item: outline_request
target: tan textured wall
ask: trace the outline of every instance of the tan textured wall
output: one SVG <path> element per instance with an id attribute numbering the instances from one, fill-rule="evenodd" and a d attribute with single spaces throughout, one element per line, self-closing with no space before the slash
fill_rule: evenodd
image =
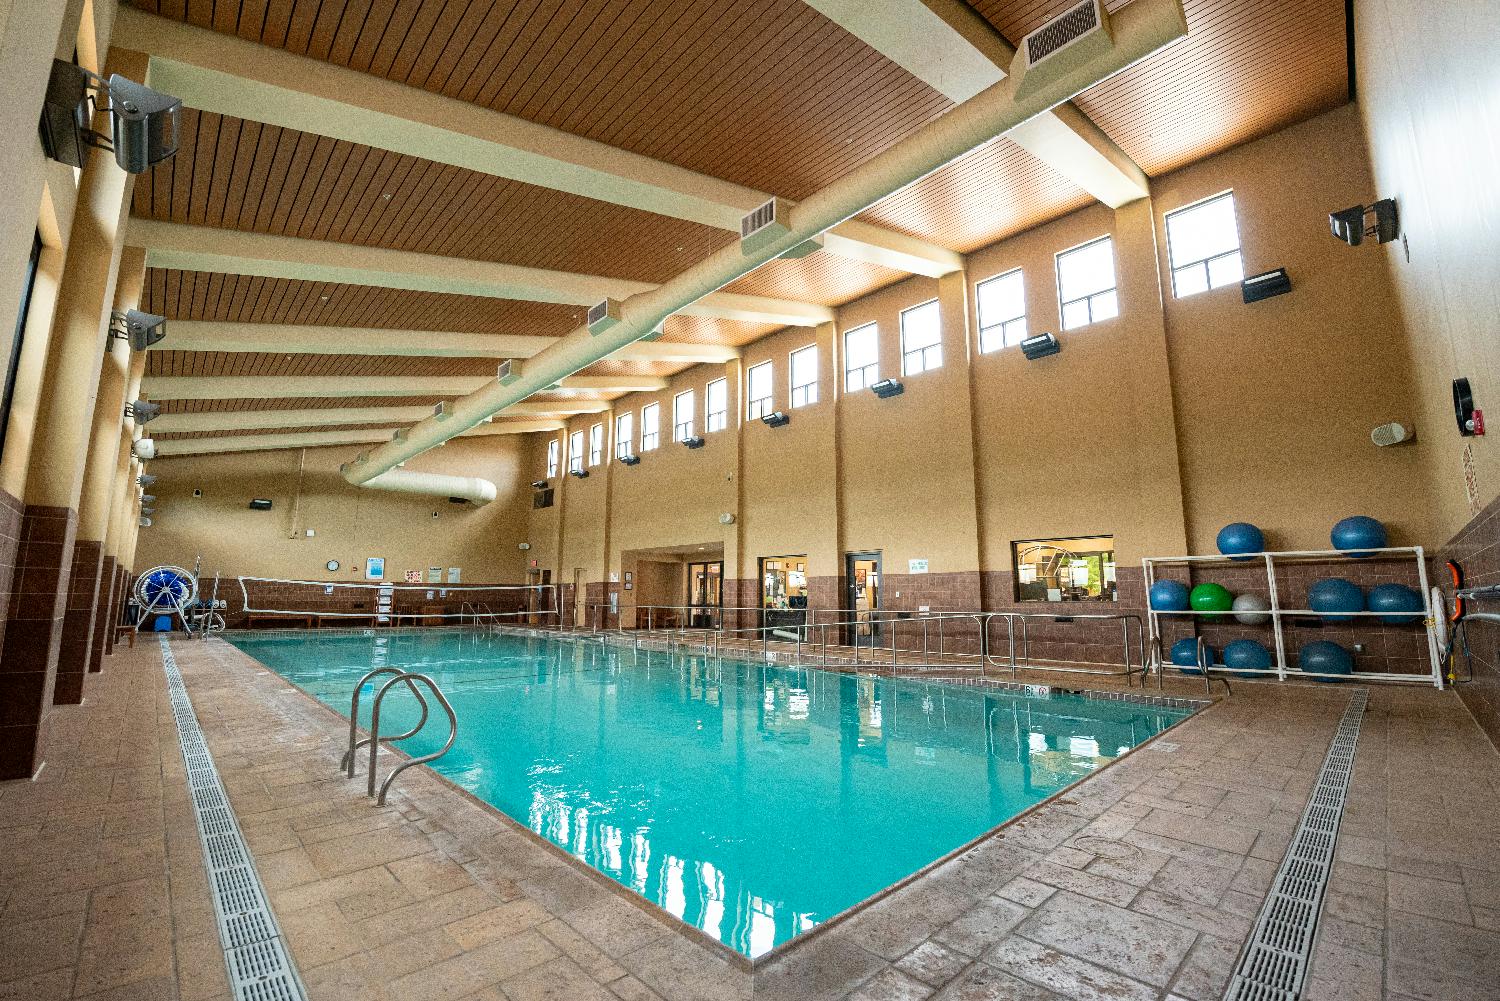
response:
<path id="1" fill-rule="evenodd" d="M 1349 252 L 1383 260 L 1392 274 L 1416 384 L 1417 458 L 1429 482 L 1438 541 L 1447 540 L 1500 493 L 1500 450 L 1495 435 L 1466 439 L 1458 435 L 1451 402 L 1451 380 L 1459 376 L 1470 378 L 1478 405 L 1490 407 L 1492 422 L 1500 426 L 1500 263 L 1500 190 L 1496 186 L 1496 135 L 1500 130 L 1500 23 L 1493 4 L 1404 3 L 1399 0 L 1355 0 L 1359 108 L 1368 139 L 1377 195 L 1398 198 L 1410 261 L 1401 243 Z M 1471 442 L 1478 487 L 1477 505 L 1471 506 L 1465 487 L 1461 454 Z"/>
<path id="2" fill-rule="evenodd" d="M 366 557 L 384 556 L 387 580 L 401 581 L 405 570 L 460 566 L 466 583 L 524 581 L 524 555 L 516 548 L 525 536 L 530 476 L 525 468 L 526 444 L 518 435 L 456 440 L 407 464 L 409 469 L 487 477 L 497 483 L 498 499 L 482 508 L 452 504 L 446 499 L 352 487 L 337 474 L 338 464 L 353 457 L 358 448 L 307 449 L 299 504 L 297 500 L 300 450 L 166 458 L 153 461 L 149 470 L 160 477 L 151 490 L 158 498 L 153 527 L 141 530 L 136 569 L 164 563 L 188 566 L 201 554 L 204 572 L 304 579 L 363 580 Z M 250 499 L 271 498 L 274 508 L 267 512 L 249 510 Z M 330 558 L 343 564 L 335 575 L 324 570 Z"/>

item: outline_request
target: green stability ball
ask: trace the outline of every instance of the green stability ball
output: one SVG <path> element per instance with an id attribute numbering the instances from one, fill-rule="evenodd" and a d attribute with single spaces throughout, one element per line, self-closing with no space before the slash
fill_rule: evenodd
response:
<path id="1" fill-rule="evenodd" d="M 1190 605 L 1193 610 L 1199 612 L 1225 612 L 1231 610 L 1233 603 L 1233 596 L 1225 587 L 1216 583 L 1203 583 L 1195 586 L 1190 593 Z M 1203 620 L 1207 622 L 1218 621 L 1219 615 L 1203 615 Z"/>

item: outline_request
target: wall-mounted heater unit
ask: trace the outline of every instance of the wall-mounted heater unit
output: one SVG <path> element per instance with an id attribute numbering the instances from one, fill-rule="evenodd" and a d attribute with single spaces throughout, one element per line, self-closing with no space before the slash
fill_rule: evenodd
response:
<path id="1" fill-rule="evenodd" d="M 703 447 L 705 443 L 705 439 L 701 436 L 697 435 L 693 435 L 682 439 L 682 444 L 690 449 L 697 449 Z"/>
<path id="2" fill-rule="evenodd" d="M 1112 48 L 1113 40 L 1107 12 L 1100 0 L 1083 0 L 1023 37 L 1017 56 L 1022 63 L 1015 93 L 1019 98 L 1048 82 L 1068 74 Z"/>
<path id="3" fill-rule="evenodd" d="M 1060 353 L 1061 344 L 1053 333 L 1048 332 L 1023 339 L 1020 344 L 1023 355 L 1029 360 L 1035 360 Z"/>
<path id="4" fill-rule="evenodd" d="M 1292 290 L 1290 278 L 1284 267 L 1245 278 L 1242 282 L 1242 296 L 1244 303 L 1248 304 L 1284 294 Z"/>
<path id="5" fill-rule="evenodd" d="M 273 503 L 271 499 L 261 498 L 255 498 L 250 501 L 248 506 L 250 510 L 265 511 L 272 509 Z"/>
<path id="6" fill-rule="evenodd" d="M 746 253 L 750 253 L 790 233 L 789 217 L 791 205 L 783 199 L 773 197 L 741 218 L 740 228 L 742 248 Z"/>
<path id="7" fill-rule="evenodd" d="M 639 456 L 632 453 L 619 456 L 620 463 L 629 466 L 637 465 L 641 461 Z"/>
<path id="8" fill-rule="evenodd" d="M 569 470 L 569 475 L 579 479 L 587 478 L 590 475 L 588 469 L 578 468 Z"/>
<path id="9" fill-rule="evenodd" d="M 589 332 L 594 335 L 599 335 L 610 329 L 621 322 L 621 304 L 618 300 L 607 298 L 589 307 L 586 321 Z"/>
<path id="10" fill-rule="evenodd" d="M 790 420 L 789 415 L 781 411 L 776 411 L 761 418 L 762 422 L 768 427 L 777 428 L 789 424 Z"/>
<path id="11" fill-rule="evenodd" d="M 904 383 L 892 378 L 886 378 L 871 384 L 869 388 L 878 397 L 883 399 L 901 395 L 904 391 Z"/>

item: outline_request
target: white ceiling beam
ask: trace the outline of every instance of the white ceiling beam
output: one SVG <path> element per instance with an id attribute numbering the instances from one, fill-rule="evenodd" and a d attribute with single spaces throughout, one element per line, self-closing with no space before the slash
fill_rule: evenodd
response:
<path id="1" fill-rule="evenodd" d="M 421 357 L 529 358 L 555 343 L 556 337 L 528 335 L 475 333 L 308 325 L 181 320 L 170 320 L 167 337 L 148 350 L 172 350 Z M 610 356 L 619 361 L 683 363 L 721 363 L 740 357 L 741 349 L 728 345 L 657 341 L 635 342 Z"/>
<path id="2" fill-rule="evenodd" d="M 329 427 L 348 424 L 389 424 L 393 426 L 408 424 L 432 415 L 431 407 L 392 406 L 388 407 L 339 407 L 293 410 L 288 409 L 266 410 L 208 411 L 164 414 L 151 421 L 146 433 L 194 433 L 292 428 Z M 504 417 L 546 418 L 555 420 L 572 416 L 600 413 L 610 410 L 610 402 L 601 400 L 542 402 L 527 401 L 507 409 Z"/>
<path id="3" fill-rule="evenodd" d="M 148 376 L 142 382 L 142 394 L 151 400 L 209 400 L 234 399 L 398 397 L 456 397 L 470 393 L 493 381 L 491 377 L 453 376 Z M 553 392 L 576 393 L 611 393 L 656 392 L 666 388 L 666 379 L 626 376 L 575 376 L 562 381 Z"/>
<path id="4" fill-rule="evenodd" d="M 150 54 L 148 82 L 197 109 L 360 144 L 738 233 L 741 216 L 768 199 L 769 194 L 418 88 L 125 7 L 116 16 L 113 44 Z M 913 273 L 932 274 L 952 252 L 911 238 L 904 253 L 890 258 L 922 267 Z M 845 238 L 829 253 L 880 254 L 883 240 L 863 249 L 859 246 L 872 232 L 846 223 L 834 228 Z"/>
<path id="5" fill-rule="evenodd" d="M 145 249 L 148 267 L 356 285 L 589 307 L 607 298 L 623 299 L 657 288 L 650 284 L 390 249 L 131 218 L 125 245 Z M 793 326 L 813 326 L 833 320 L 832 308 L 774 298 L 714 292 L 678 312 L 685 315 Z"/>
<path id="6" fill-rule="evenodd" d="M 388 441 L 397 428 L 389 428 L 254 435 L 239 435 L 178 439 L 156 439 L 156 454 L 160 457 L 235 452 L 311 448 L 373 443 Z M 560 421 L 519 421 L 479 426 L 458 437 L 473 437 L 561 430 L 564 426 Z"/>
<path id="7" fill-rule="evenodd" d="M 962 103 L 1003 79 L 1016 51 L 977 11 L 960 0 L 804 0 L 807 4 L 956 103 Z M 1085 191 L 1113 208 L 1149 195 L 1149 181 L 1144 172 L 1095 123 L 1069 102 L 1016 128 L 1007 137 Z"/>

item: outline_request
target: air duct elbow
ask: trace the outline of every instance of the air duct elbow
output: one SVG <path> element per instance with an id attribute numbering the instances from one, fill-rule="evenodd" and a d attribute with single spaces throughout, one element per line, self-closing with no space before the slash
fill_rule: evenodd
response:
<path id="1" fill-rule="evenodd" d="M 368 488 L 446 497 L 460 497 L 478 506 L 487 504 L 496 499 L 497 489 L 493 482 L 480 478 L 421 472 L 402 469 L 391 469 L 360 484 Z"/>

